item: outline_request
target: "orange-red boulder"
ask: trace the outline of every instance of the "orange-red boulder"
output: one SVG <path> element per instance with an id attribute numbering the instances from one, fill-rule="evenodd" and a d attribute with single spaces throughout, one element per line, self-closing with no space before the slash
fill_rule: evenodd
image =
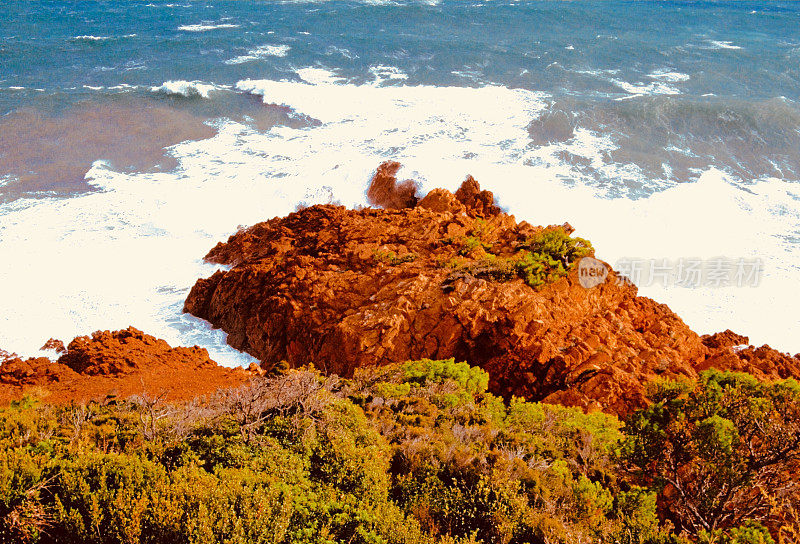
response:
<path id="1" fill-rule="evenodd" d="M 77 374 L 67 366 L 59 363 L 55 363 L 45 357 L 40 358 L 32 358 L 25 360 L 18 358 L 8 360 L 0 365 L 0 384 L 15 386 L 21 386 L 43 384 L 53 382 L 59 382 L 65 379 L 75 378 Z"/>
<path id="2" fill-rule="evenodd" d="M 776 380 L 794 377 L 800 377 L 800 354 L 793 356 L 778 351 L 767 345 L 756 347 L 749 345 L 749 338 L 727 330 L 723 332 L 703 336 L 702 341 L 709 349 L 709 353 L 706 359 L 697 366 L 698 370 L 713 368 L 750 373 L 762 380 Z"/>
<path id="3" fill-rule="evenodd" d="M 197 347 L 179 347 L 173 348 L 165 341 L 146 334 L 130 326 L 128 329 L 113 332 L 107 331 L 98 331 L 89 336 L 76 337 L 68 346 L 66 354 L 59 358 L 58 362 L 67 366 L 76 372 L 87 375 L 115 375 L 131 373 L 143 368 L 151 369 L 157 366 L 199 368 L 217 365 L 209 357 L 207 350 Z"/>

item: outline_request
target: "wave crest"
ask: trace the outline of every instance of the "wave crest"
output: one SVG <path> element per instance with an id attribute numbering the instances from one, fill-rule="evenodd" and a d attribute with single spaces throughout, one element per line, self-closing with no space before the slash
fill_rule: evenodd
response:
<path id="1" fill-rule="evenodd" d="M 203 32 L 218 29 L 224 29 L 237 28 L 241 25 L 235 24 L 226 23 L 214 24 L 206 24 L 202 23 L 200 24 L 192 24 L 179 26 L 178 30 L 182 31 L 193 32 Z"/>
<path id="2" fill-rule="evenodd" d="M 217 91 L 224 90 L 224 87 L 213 84 L 205 83 L 199 81 L 172 80 L 164 82 L 162 85 L 149 88 L 153 92 L 161 93 L 169 95 L 182 96 L 188 98 L 209 98 L 211 93 Z"/>

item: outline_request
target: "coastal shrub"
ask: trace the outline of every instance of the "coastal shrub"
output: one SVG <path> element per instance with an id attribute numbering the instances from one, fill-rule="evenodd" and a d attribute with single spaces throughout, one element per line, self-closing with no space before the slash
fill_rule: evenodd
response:
<path id="1" fill-rule="evenodd" d="M 410 361 L 403 364 L 404 380 L 424 385 L 428 383 L 441 383 L 447 380 L 451 380 L 468 393 L 485 393 L 488 387 L 489 375 L 478 367 L 473 367 L 464 362 L 455 362 L 454 358 L 444 360 L 436 360 L 424 359 L 417 361 Z"/>
<path id="2" fill-rule="evenodd" d="M 774 544 L 774 540 L 767 529 L 761 524 L 752 520 L 748 520 L 741 526 L 730 529 L 728 532 L 718 529 L 711 531 L 701 530 L 698 536 L 698 543 L 704 544 Z"/>
<path id="3" fill-rule="evenodd" d="M 796 460 L 799 385 L 792 381 L 764 384 L 744 375 L 708 371 L 698 382 L 656 382 L 647 389 L 655 404 L 632 415 L 625 424 L 606 414 L 491 395 L 486 371 L 454 360 L 424 360 L 360 370 L 349 380 L 323 376 L 313 369 L 295 369 L 221 393 L 199 405 L 159 405 L 158 428 L 151 426 L 152 407 L 140 400 L 58 407 L 27 399 L 0 409 L 0 543 L 31 544 L 374 543 L 564 543 L 679 544 L 678 530 L 693 541 L 711 544 L 772 544 L 790 534 L 773 513 L 787 513 L 794 494 L 770 495 L 769 490 L 791 491 L 791 481 L 785 478 Z M 706 516 L 707 527 L 686 517 L 689 507 Z M 673 481 L 682 485 L 690 500 L 677 501 Z"/>
<path id="4" fill-rule="evenodd" d="M 581 258 L 591 254 L 593 250 L 591 243 L 583 238 L 571 237 L 563 227 L 550 227 L 539 232 L 528 238 L 520 247 L 521 251 L 519 252 L 514 264 L 520 274 L 531 287 L 537 288 L 567 275 L 569 271 L 577 262 Z"/>
<path id="5" fill-rule="evenodd" d="M 460 255 L 465 256 L 472 254 L 475 250 L 480 250 L 481 254 L 486 254 L 493 247 L 489 243 L 482 241 L 479 237 L 471 236 L 466 236 L 460 245 L 459 252 Z"/>
<path id="6" fill-rule="evenodd" d="M 632 486 L 627 490 L 621 491 L 614 497 L 615 505 L 614 509 L 616 518 L 620 523 L 615 533 L 615 540 L 623 544 L 634 544 L 647 542 L 652 544 L 665 543 L 673 540 L 667 532 L 660 529 L 656 514 L 657 502 L 657 493 L 651 490 L 637 486 Z"/>
<path id="7" fill-rule="evenodd" d="M 520 247 L 529 250 L 532 254 L 539 255 L 560 262 L 564 270 L 568 269 L 581 258 L 590 254 L 593 249 L 590 241 L 577 237 L 571 237 L 563 227 L 549 227 L 529 237 Z"/>
<path id="8" fill-rule="evenodd" d="M 613 497 L 612 454 L 620 436 L 618 419 L 604 414 L 585 414 L 581 410 L 528 402 L 514 397 L 507 403 L 487 392 L 488 375 L 482 370 L 449 360 L 439 361 L 424 360 L 405 363 L 397 370 L 379 368 L 379 391 L 387 391 L 392 384 L 411 384 L 405 395 L 381 395 L 378 403 L 368 395 L 358 397 L 369 419 L 376 421 L 393 448 L 391 468 L 392 485 L 390 498 L 431 533 L 457 538 L 474 538 L 483 542 L 577 542 L 623 531 L 634 517 L 618 515 Z M 654 511 L 645 511 L 636 522 L 659 530 Z M 456 403 L 442 402 L 443 392 L 460 400 Z M 363 370 L 355 379 L 365 379 Z"/>
<path id="9" fill-rule="evenodd" d="M 453 269 L 458 273 L 466 272 L 478 277 L 482 277 L 497 281 L 507 281 L 517 278 L 521 278 L 534 289 L 538 289 L 567 275 L 580 258 L 592 254 L 593 249 L 591 243 L 584 239 L 570 236 L 563 227 L 549 227 L 533 235 L 520 244 L 516 253 L 511 256 L 499 256 L 490 252 L 492 246 L 476 236 L 467 236 L 461 242 L 459 252 L 461 259 L 450 259 L 440 264 Z M 462 260 L 471 256 L 475 260 Z"/>
<path id="10" fill-rule="evenodd" d="M 761 533 L 738 529 L 751 519 L 769 520 L 776 501 L 796 502 L 800 497 L 800 487 L 794 475 L 800 459 L 800 385 L 792 379 L 773 383 L 761 382 L 747 374 L 710 370 L 703 373 L 696 384 L 679 383 L 661 384 L 651 392 L 653 404 L 630 417 L 623 429 L 625 438 L 621 446 L 621 458 L 627 470 L 640 485 L 650 486 L 673 498 L 664 504 L 677 528 L 699 537 L 716 539 L 718 533 L 731 538 L 756 538 Z"/>
<path id="11" fill-rule="evenodd" d="M 469 226 L 465 235 L 455 236 L 449 236 L 444 239 L 444 243 L 456 246 L 459 255 L 464 256 L 469 256 L 474 254 L 481 255 L 487 255 L 492 248 L 492 243 L 487 240 L 491 237 L 493 229 L 485 219 L 481 218 L 474 218 Z"/>
<path id="12" fill-rule="evenodd" d="M 19 447 L 4 448 L 0 457 L 0 544 L 38 542 L 44 531 L 51 525 L 50 514 L 41 504 L 41 493 L 46 490 L 48 483 L 45 472 L 49 459 L 49 454 L 45 452 L 34 453 L 27 448 Z"/>
<path id="13" fill-rule="evenodd" d="M 56 542 L 93 544 L 116 543 L 132 544 L 141 541 L 146 517 L 150 509 L 150 491 L 166 485 L 168 481 L 166 470 L 158 464 L 135 455 L 117 454 L 105 454 L 92 452 L 64 459 L 59 464 L 51 491 L 53 495 L 52 501 L 53 528 L 59 527 Z M 48 542 L 49 534 L 43 540 Z"/>

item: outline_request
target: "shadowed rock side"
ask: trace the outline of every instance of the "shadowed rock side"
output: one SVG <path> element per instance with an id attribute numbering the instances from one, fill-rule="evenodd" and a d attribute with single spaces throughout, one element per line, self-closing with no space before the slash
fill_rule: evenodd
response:
<path id="1" fill-rule="evenodd" d="M 328 372 L 349 376 L 356 367 L 424 358 L 457 358 L 489 370 L 493 392 L 623 413 L 646 404 L 643 384 L 656 377 L 696 377 L 699 368 L 751 368 L 753 358 L 765 362 L 764 377 L 798 375 L 800 360 L 768 351 L 734 349 L 729 342 L 702 339 L 666 306 L 636 295 L 636 288 L 610 272 L 605 282 L 588 290 L 580 285 L 575 267 L 564 277 L 534 290 L 522 279 L 498 280 L 487 272 L 487 247 L 492 259 L 512 256 L 522 242 L 541 230 L 501 212 L 473 178 L 468 178 L 455 194 L 438 188 L 413 205 L 355 211 L 332 205 L 318 205 L 244 229 L 211 250 L 205 260 L 234 267 L 197 282 L 186 301 L 185 310 L 229 332 L 228 343 L 261 359 L 266 368 L 284 360 L 292 367 L 313 363 Z M 380 166 L 374 179 L 383 187 L 395 187 L 396 162 Z"/>
<path id="2" fill-rule="evenodd" d="M 37 388 L 51 402 L 102 400 L 108 396 L 123 398 L 133 395 L 164 395 L 167 400 L 186 400 L 214 392 L 219 389 L 239 385 L 261 371 L 220 367 L 210 359 L 207 350 L 197 347 L 172 347 L 166 342 L 131 327 L 120 331 L 99 331 L 89 336 L 78 337 L 69 343 L 65 353 L 55 362 L 45 357 L 27 359 L 11 358 L 0 364 L 0 402 L 19 398 L 32 388 Z M 51 339 L 46 345 L 64 346 L 60 341 Z"/>

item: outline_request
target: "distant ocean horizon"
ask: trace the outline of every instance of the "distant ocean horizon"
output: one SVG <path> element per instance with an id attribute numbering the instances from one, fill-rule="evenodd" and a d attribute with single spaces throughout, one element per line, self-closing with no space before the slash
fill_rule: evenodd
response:
<path id="1" fill-rule="evenodd" d="M 404 164 L 399 176 L 420 181 L 422 193 L 435 187 L 454 189 L 469 174 L 493 192 L 503 209 L 533 224 L 570 223 L 595 245 L 597 256 L 613 265 L 638 263 L 644 272 L 639 293 L 667 304 L 700 334 L 730 329 L 785 352 L 800 352 L 800 8 L 799 2 L 365 0 L 361 1 L 144 0 L 128 1 L 4 0 L 0 6 L 0 349 L 36 356 L 43 341 L 132 325 L 175 344 L 202 345 L 223 365 L 246 364 L 253 359 L 226 346 L 224 334 L 181 310 L 193 281 L 214 272 L 202 255 L 239 228 L 316 203 L 366 204 L 364 190 L 377 165 L 388 159 Z M 758 278 L 723 283 L 706 276 L 700 282 L 648 281 L 647 273 L 687 262 L 726 263 L 733 279 L 737 262 L 758 263 Z"/>

